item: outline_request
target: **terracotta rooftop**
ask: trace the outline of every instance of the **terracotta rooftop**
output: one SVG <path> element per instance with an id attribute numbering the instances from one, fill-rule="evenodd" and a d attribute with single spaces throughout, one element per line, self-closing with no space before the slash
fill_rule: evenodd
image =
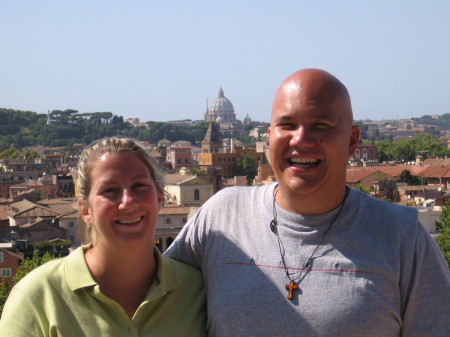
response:
<path id="1" fill-rule="evenodd" d="M 78 210 L 77 199 L 75 198 L 58 198 L 56 199 L 47 199 L 38 201 L 37 204 L 45 206 L 61 215 L 66 214 L 71 214 Z"/>
<path id="2" fill-rule="evenodd" d="M 4 248 L 0 248 L 0 252 L 1 251 L 14 257 L 20 260 L 23 260 L 23 255 L 16 253 Z"/>
<path id="3" fill-rule="evenodd" d="M 377 172 L 378 171 L 369 170 L 365 171 L 359 170 L 347 170 L 346 175 L 346 182 L 349 183 L 357 183 L 363 179 Z"/>
<path id="4" fill-rule="evenodd" d="M 446 166 L 450 166 L 450 158 L 446 159 L 442 159 L 428 158 L 423 161 L 423 165 L 426 166 L 442 166 L 440 167 Z"/>
<path id="5" fill-rule="evenodd" d="M 196 176 L 190 175 L 185 175 L 171 174 L 167 174 L 165 175 L 164 176 L 164 180 L 166 184 L 178 184 L 190 179 L 194 178 Z"/>
<path id="6" fill-rule="evenodd" d="M 347 171 L 379 171 L 385 174 L 390 176 L 395 177 L 399 176 L 404 170 L 407 170 L 412 174 L 410 175 L 419 176 L 426 170 L 426 166 L 410 165 L 392 165 L 390 166 L 379 166 L 357 167 L 351 167 L 347 168 Z"/>
<path id="7" fill-rule="evenodd" d="M 41 216 L 46 217 L 59 215 L 54 211 L 46 206 L 36 204 L 24 199 L 24 200 L 11 204 L 8 213 L 10 215 L 19 216 L 24 213 L 31 213 L 26 216 L 38 217 Z"/>
<path id="8" fill-rule="evenodd" d="M 450 166 L 445 167 L 437 166 L 427 166 L 423 172 L 423 176 L 427 178 L 433 178 L 446 177 L 446 178 L 450 177 Z"/>
<path id="9" fill-rule="evenodd" d="M 8 208 L 10 208 L 6 205 L 0 205 L 0 220 L 7 220 L 8 218 Z"/>

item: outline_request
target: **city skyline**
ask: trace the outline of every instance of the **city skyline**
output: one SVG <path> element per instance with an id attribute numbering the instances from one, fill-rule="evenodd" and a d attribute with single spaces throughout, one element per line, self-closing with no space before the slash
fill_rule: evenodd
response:
<path id="1" fill-rule="evenodd" d="M 75 4 L 44 1 L 23 0 L 19 2 L 3 3 L 0 12 L 0 25 L 4 50 L 0 58 L 0 107 L 42 113 L 54 110 L 74 109 L 82 113 L 107 111 L 125 118 L 138 117 L 141 121 L 200 120 L 211 102 L 216 98 L 221 87 L 234 107 L 237 119 L 243 120 L 248 113 L 253 120 L 268 121 L 274 92 L 283 79 L 296 70 L 307 67 L 322 68 L 337 76 L 349 89 L 352 98 L 355 120 L 405 119 L 429 115 L 450 113 L 450 68 L 447 64 L 450 57 L 450 45 L 447 33 L 450 29 L 450 2 L 435 0 L 425 3 L 418 1 L 337 2 L 325 1 L 318 3 L 289 0 L 277 4 L 267 1 L 189 2 L 175 1 L 155 3 L 138 0 L 128 4 L 119 1 L 97 2 L 80 1 Z"/>

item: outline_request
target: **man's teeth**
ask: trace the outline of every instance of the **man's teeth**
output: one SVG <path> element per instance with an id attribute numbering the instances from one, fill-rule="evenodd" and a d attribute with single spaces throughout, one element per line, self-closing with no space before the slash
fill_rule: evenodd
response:
<path id="1" fill-rule="evenodd" d="M 141 220 L 141 218 L 135 218 L 137 219 L 123 220 L 118 220 L 117 222 L 121 224 L 126 224 L 135 223 Z"/>
<path id="2" fill-rule="evenodd" d="M 309 158 L 292 158 L 290 159 L 291 163 L 296 164 L 315 164 L 319 161 L 317 159 Z"/>

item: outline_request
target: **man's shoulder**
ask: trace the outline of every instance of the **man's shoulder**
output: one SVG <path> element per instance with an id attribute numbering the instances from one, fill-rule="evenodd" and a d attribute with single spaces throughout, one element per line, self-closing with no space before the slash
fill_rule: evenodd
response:
<path id="1" fill-rule="evenodd" d="M 221 190 L 216 193 L 211 199 L 233 199 L 231 200 L 240 199 L 246 199 L 246 200 L 250 197 L 263 196 L 266 191 L 272 187 L 269 185 L 265 185 L 261 186 L 238 186 L 228 187 Z"/>

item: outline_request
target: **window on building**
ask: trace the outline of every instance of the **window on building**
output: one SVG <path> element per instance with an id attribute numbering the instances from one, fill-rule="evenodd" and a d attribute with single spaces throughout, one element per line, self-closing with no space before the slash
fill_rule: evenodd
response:
<path id="1" fill-rule="evenodd" d="M 74 221 L 70 221 L 69 224 L 69 228 L 74 228 L 75 226 L 75 222 Z"/>
<path id="2" fill-rule="evenodd" d="M 182 224 L 185 224 L 187 222 L 187 218 L 185 217 L 183 217 L 182 220 Z"/>
<path id="3" fill-rule="evenodd" d="M 4 268 L 0 269 L 0 276 L 3 277 L 11 277 L 12 275 L 11 276 L 12 272 L 11 274 L 11 268 Z"/>
<path id="4" fill-rule="evenodd" d="M 200 193 L 199 189 L 195 189 L 194 192 L 194 200 L 198 201 L 199 199 L 200 201 Z"/>
<path id="5" fill-rule="evenodd" d="M 165 224 L 171 224 L 171 219 L 170 218 L 166 218 L 165 220 Z"/>
<path id="6" fill-rule="evenodd" d="M 172 237 L 168 237 L 166 240 L 166 246 L 167 248 L 170 247 L 170 246 L 174 240 Z"/>
<path id="7" fill-rule="evenodd" d="M 156 247 L 157 247 L 160 252 L 162 252 L 162 240 L 159 238 L 155 238 L 154 243 Z"/>
<path id="8" fill-rule="evenodd" d="M 176 161 L 180 164 L 181 163 L 181 159 L 180 158 Z"/>
<path id="9" fill-rule="evenodd" d="M 185 163 L 188 163 L 188 159 L 186 157 L 185 159 Z"/>
<path id="10" fill-rule="evenodd" d="M 0 263 L 3 263 L 4 261 L 4 252 L 0 252 Z"/>

